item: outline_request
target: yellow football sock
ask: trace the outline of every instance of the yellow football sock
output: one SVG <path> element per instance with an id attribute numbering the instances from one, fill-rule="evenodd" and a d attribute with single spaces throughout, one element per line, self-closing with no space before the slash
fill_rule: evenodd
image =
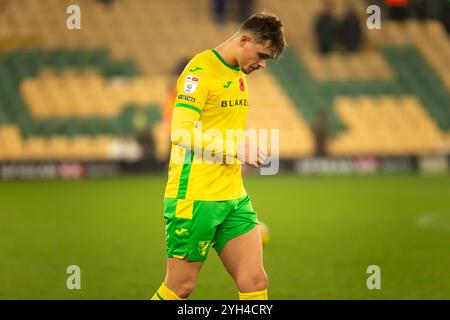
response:
<path id="1" fill-rule="evenodd" d="M 180 298 L 177 294 L 172 291 L 163 283 L 162 283 L 161 287 L 160 287 L 151 299 L 152 300 L 186 300 L 181 298 Z"/>
<path id="2" fill-rule="evenodd" d="M 263 290 L 254 292 L 244 293 L 239 292 L 239 299 L 242 300 L 268 300 L 268 296 L 267 289 L 265 289 Z"/>

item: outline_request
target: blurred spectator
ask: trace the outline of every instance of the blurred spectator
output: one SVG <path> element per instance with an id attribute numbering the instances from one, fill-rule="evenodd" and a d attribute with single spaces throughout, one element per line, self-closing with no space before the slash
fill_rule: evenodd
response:
<path id="1" fill-rule="evenodd" d="M 238 0 L 238 18 L 240 23 L 244 22 L 244 21 L 252 15 L 254 6 L 254 0 Z"/>
<path id="2" fill-rule="evenodd" d="M 404 20 L 406 18 L 415 18 L 420 20 L 435 19 L 439 19 L 444 25 L 448 33 L 450 33 L 450 0 L 383 0 L 384 4 L 389 10 L 390 19 Z M 370 3 L 375 0 L 369 0 Z"/>
<path id="3" fill-rule="evenodd" d="M 171 76 L 169 80 L 169 84 L 167 101 L 164 107 L 163 112 L 162 119 L 164 127 L 164 131 L 168 138 L 169 144 L 169 151 L 171 147 L 170 137 L 171 135 L 171 120 L 177 93 L 177 80 L 190 60 L 190 58 L 184 57 L 176 64 Z M 171 154 L 167 154 L 167 162 L 169 159 Z"/>
<path id="4" fill-rule="evenodd" d="M 184 70 L 186 66 L 189 62 L 191 58 L 184 57 L 176 64 L 172 72 L 171 76 L 169 80 L 168 94 L 165 106 L 164 106 L 162 118 L 164 131 L 168 138 L 169 146 L 169 151 L 171 147 L 171 121 L 175 102 L 177 93 L 177 80 L 178 78 Z M 168 162 L 170 158 L 170 151 L 167 155 L 166 167 L 165 169 L 167 172 L 168 166 Z"/>
<path id="5" fill-rule="evenodd" d="M 363 35 L 359 18 L 356 11 L 353 7 L 348 7 L 344 15 L 343 19 L 339 22 L 338 31 L 338 40 L 341 45 L 346 52 L 356 52 L 360 49 Z"/>
<path id="6" fill-rule="evenodd" d="M 333 12 L 334 10 L 332 1 L 328 0 L 323 1 L 324 9 L 317 17 L 315 23 L 315 32 L 320 51 L 323 55 L 329 53 L 332 49 L 336 36 L 337 23 L 336 23 Z"/>
<path id="7" fill-rule="evenodd" d="M 442 11 L 441 20 L 443 23 L 446 29 L 450 36 L 450 1 L 448 1 L 443 4 L 444 7 Z"/>
<path id="8" fill-rule="evenodd" d="M 408 15 L 408 10 L 409 0 L 384 0 L 385 3 L 387 7 L 389 7 L 390 18 L 396 20 L 404 20 Z"/>
<path id="9" fill-rule="evenodd" d="M 142 153 L 141 160 L 142 164 L 144 167 L 149 165 L 155 161 L 155 143 L 153 139 L 152 127 L 149 121 L 145 112 L 141 111 L 136 113 L 133 119 L 133 127 L 135 134 L 135 138 L 138 144 L 140 145 Z"/>
<path id="10" fill-rule="evenodd" d="M 313 128 L 313 132 L 315 140 L 315 156 L 322 157 L 327 156 L 327 150 L 328 128 L 328 112 L 324 109 L 322 109 L 317 116 L 314 123 Z"/>
<path id="11" fill-rule="evenodd" d="M 226 8 L 226 4 L 227 0 L 213 0 L 213 9 L 214 21 L 218 24 L 222 24 L 225 22 Z"/>
<path id="12" fill-rule="evenodd" d="M 414 0 L 419 1 L 422 5 L 420 14 L 426 19 L 439 19 L 443 24 L 449 34 L 450 32 L 450 0 Z"/>
<path id="13" fill-rule="evenodd" d="M 116 0 L 96 0 L 99 2 L 103 4 L 105 6 L 110 5 Z"/>
<path id="14" fill-rule="evenodd" d="M 171 78 L 169 81 L 169 85 L 167 102 L 164 109 L 163 117 L 164 129 L 168 136 L 170 137 L 171 124 L 171 120 L 175 101 L 177 92 L 177 80 L 190 60 L 190 59 L 184 56 L 175 67 Z"/>
<path id="15" fill-rule="evenodd" d="M 254 5 L 255 0 L 235 0 L 232 4 L 237 4 L 237 13 L 236 20 L 242 22 L 252 15 L 253 11 Z M 227 11 L 229 8 L 230 0 L 213 0 L 213 14 L 215 22 L 220 25 L 225 23 Z"/>
<path id="16" fill-rule="evenodd" d="M 411 6 L 412 16 L 412 17 L 416 18 L 420 20 L 425 20 L 427 17 L 426 7 L 426 3 L 425 0 L 413 0 L 410 5 Z"/>

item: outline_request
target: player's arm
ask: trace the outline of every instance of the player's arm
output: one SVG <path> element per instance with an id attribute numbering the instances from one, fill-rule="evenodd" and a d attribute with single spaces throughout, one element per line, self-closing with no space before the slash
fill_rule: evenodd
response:
<path id="1" fill-rule="evenodd" d="M 200 114 L 196 111 L 188 107 L 181 107 L 179 106 L 174 108 L 172 119 L 171 134 L 171 140 L 173 144 L 178 145 L 190 150 L 196 150 L 207 151 L 211 154 L 224 158 L 228 156 L 236 158 L 242 162 L 253 166 L 257 168 L 262 165 L 266 157 L 264 153 L 259 150 L 258 146 L 252 146 L 248 140 L 240 144 L 236 144 L 231 141 L 225 140 L 216 136 L 212 136 L 202 132 L 199 128 L 196 127 L 196 123 L 200 120 Z"/>
<path id="2" fill-rule="evenodd" d="M 237 145 L 230 141 L 228 141 L 216 136 L 212 136 L 202 132 L 203 131 L 195 126 L 200 119 L 200 114 L 189 107 L 184 107 L 176 106 L 173 111 L 171 130 L 171 140 L 173 144 L 182 146 L 187 149 L 194 150 L 209 151 L 211 155 L 224 156 L 222 157 L 228 156 L 237 157 Z"/>
<path id="3" fill-rule="evenodd" d="M 225 159 L 225 157 L 233 157 L 238 159 L 242 162 L 247 163 L 253 166 L 257 167 L 263 163 L 265 156 L 256 148 L 256 153 L 253 157 L 251 151 L 255 149 L 250 147 L 248 143 L 238 144 L 221 138 L 216 136 L 212 136 L 202 132 L 196 125 L 201 119 L 202 111 L 209 94 L 208 81 L 208 76 L 200 72 L 195 76 L 187 74 L 182 74 L 178 80 L 177 85 L 177 96 L 175 102 L 175 106 L 172 117 L 171 132 L 171 140 L 173 144 L 178 145 L 190 150 L 196 150 L 207 151 L 211 154 Z"/>

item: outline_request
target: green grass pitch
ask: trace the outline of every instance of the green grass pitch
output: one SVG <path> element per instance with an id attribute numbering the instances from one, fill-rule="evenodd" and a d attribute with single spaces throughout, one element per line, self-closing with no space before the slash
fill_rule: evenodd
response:
<path id="1" fill-rule="evenodd" d="M 271 240 L 265 251 L 265 264 L 269 279 L 269 299 L 450 299 L 450 176 L 428 177 L 413 175 L 389 175 L 342 177 L 302 177 L 285 174 L 271 177 L 252 176 L 247 178 L 245 184 L 259 218 L 270 226 Z M 162 201 L 165 184 L 165 176 L 141 176 L 109 179 L 66 182 L 58 181 L 0 181 L 0 299 L 148 299 L 162 282 L 165 271 L 164 224 L 162 216 Z M 237 299 L 237 289 L 212 250 L 199 278 L 192 299 Z M 81 290 L 67 290 L 66 285 L 66 267 L 73 264 L 81 267 Z M 378 265 L 381 269 L 381 290 L 369 290 L 366 286 L 368 265 Z"/>

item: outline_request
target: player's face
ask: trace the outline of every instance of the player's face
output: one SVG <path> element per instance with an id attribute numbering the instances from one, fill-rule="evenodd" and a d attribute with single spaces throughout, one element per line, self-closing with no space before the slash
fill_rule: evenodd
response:
<path id="1" fill-rule="evenodd" d="M 241 55 L 239 60 L 239 64 L 241 69 L 245 74 L 249 74 L 256 70 L 266 68 L 267 60 L 271 58 L 273 54 L 273 52 L 269 45 L 270 45 L 270 42 L 262 43 L 258 43 L 252 39 L 247 39 L 245 42 L 241 43 Z"/>

